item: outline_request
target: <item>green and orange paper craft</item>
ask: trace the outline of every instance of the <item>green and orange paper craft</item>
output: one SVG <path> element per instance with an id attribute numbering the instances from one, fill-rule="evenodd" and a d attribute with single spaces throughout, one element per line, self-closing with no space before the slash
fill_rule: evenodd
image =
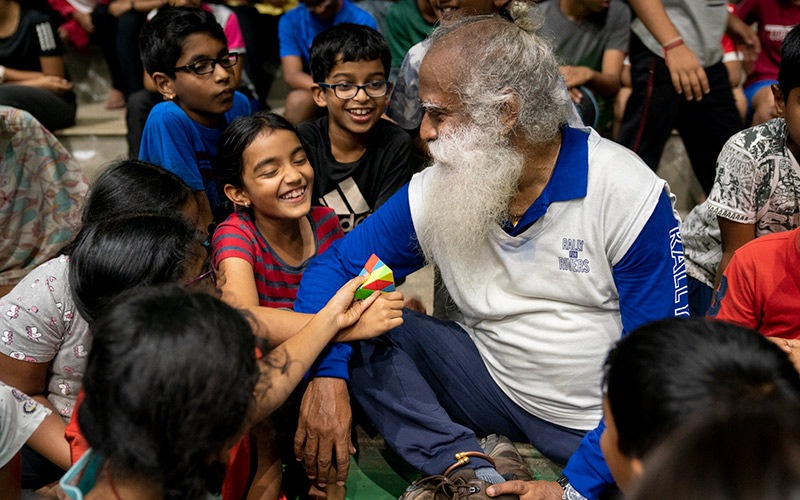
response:
<path id="1" fill-rule="evenodd" d="M 373 292 L 377 291 L 384 293 L 395 291 L 395 285 L 392 270 L 373 253 L 358 276 L 369 275 L 367 279 L 356 291 L 354 295 L 356 299 L 363 300 L 370 296 Z"/>

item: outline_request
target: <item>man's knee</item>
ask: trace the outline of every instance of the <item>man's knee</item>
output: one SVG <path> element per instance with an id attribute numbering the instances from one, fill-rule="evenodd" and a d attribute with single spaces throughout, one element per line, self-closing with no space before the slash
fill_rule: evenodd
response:
<path id="1" fill-rule="evenodd" d="M 319 109 L 313 99 L 311 91 L 304 89 L 294 89 L 287 95 L 286 102 L 285 118 L 295 125 L 313 118 L 319 113 Z"/>

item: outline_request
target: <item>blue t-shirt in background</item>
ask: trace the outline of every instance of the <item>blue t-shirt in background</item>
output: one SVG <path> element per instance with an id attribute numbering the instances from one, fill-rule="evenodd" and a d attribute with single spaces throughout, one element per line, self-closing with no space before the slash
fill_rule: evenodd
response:
<path id="1" fill-rule="evenodd" d="M 221 202 L 215 181 L 213 167 L 220 138 L 224 128 L 207 128 L 195 122 L 174 102 L 162 102 L 155 106 L 148 116 L 144 130 L 138 159 L 161 166 L 177 175 L 193 190 L 206 192 L 212 211 L 216 215 Z M 248 99 L 242 94 L 235 91 L 232 108 L 225 115 L 226 125 L 238 117 L 250 115 L 252 111 Z"/>
<path id="2" fill-rule="evenodd" d="M 301 57 L 304 71 L 310 74 L 309 59 L 309 50 L 314 38 L 319 34 L 332 26 L 342 23 L 349 23 L 365 25 L 377 30 L 376 22 L 370 14 L 356 6 L 348 0 L 343 0 L 342 7 L 331 19 L 324 20 L 310 13 L 303 4 L 283 14 L 279 22 L 280 57 L 291 56 Z"/>

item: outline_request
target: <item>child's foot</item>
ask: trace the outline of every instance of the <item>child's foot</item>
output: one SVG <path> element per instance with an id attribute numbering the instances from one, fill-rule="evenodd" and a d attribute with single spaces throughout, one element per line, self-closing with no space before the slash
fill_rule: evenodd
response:
<path id="1" fill-rule="evenodd" d="M 105 105 L 105 109 L 110 110 L 117 109 L 121 109 L 125 108 L 126 104 L 125 99 L 123 94 L 120 90 L 116 89 L 112 89 L 108 99 Z"/>

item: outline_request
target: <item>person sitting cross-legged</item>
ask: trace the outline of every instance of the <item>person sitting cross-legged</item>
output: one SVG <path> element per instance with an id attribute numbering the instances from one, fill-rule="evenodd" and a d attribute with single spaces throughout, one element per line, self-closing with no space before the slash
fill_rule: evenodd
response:
<path id="1" fill-rule="evenodd" d="M 470 17 L 436 30 L 420 69 L 420 95 L 425 112 L 420 131 L 435 161 L 358 226 L 310 263 L 300 283 L 294 310 L 314 313 L 352 273 L 357 273 L 374 253 L 400 278 L 434 261 L 463 318 L 456 324 L 405 311 L 403 324 L 374 341 L 332 346 L 313 368 L 301 411 L 294 451 L 319 483 L 328 480 L 328 457 L 336 456 L 340 482 L 347 477 L 350 411 L 347 378 L 354 396 L 389 444 L 408 462 L 430 475 L 445 473 L 460 452 L 484 453 L 475 435 L 497 434 L 531 443 L 554 462 L 568 463 L 564 472 L 571 490 L 592 498 L 613 481 L 600 456 L 598 424 L 602 414 L 601 366 L 610 345 L 624 333 L 655 319 L 687 314 L 686 289 L 679 229 L 667 186 L 635 154 L 587 129 L 567 126 L 573 103 L 567 97 L 552 48 L 536 31 L 540 20 L 535 6 L 515 1 L 508 7 L 513 22 L 499 16 Z M 475 457 L 452 473 L 460 478 L 491 483 L 503 481 L 504 470 L 492 468 L 487 460 Z M 549 494 L 563 492 L 556 482 L 535 484 Z"/>

